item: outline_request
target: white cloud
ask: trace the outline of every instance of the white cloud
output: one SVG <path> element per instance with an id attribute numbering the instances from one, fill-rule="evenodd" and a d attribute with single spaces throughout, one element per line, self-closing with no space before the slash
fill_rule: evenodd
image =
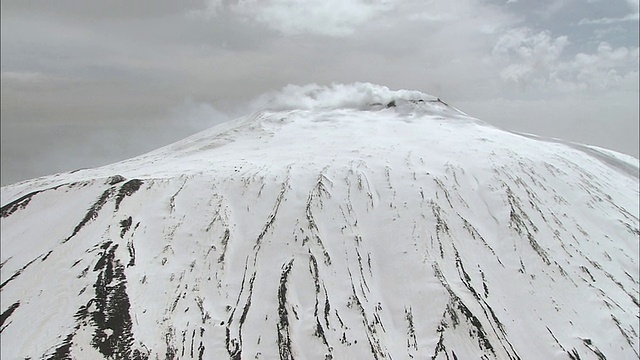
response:
<path id="1" fill-rule="evenodd" d="M 506 67 L 501 71 L 500 75 L 504 80 L 511 81 L 525 85 L 533 83 L 538 85 L 546 83 L 553 74 L 556 66 L 564 49 L 569 42 L 567 36 L 561 36 L 554 39 L 548 31 L 544 31 L 536 33 L 527 28 L 519 28 L 508 31 L 500 37 L 493 50 L 493 54 L 498 60 L 507 63 Z"/>
<path id="2" fill-rule="evenodd" d="M 605 25 L 623 22 L 632 21 L 638 21 L 640 17 L 636 11 L 635 13 L 631 13 L 623 17 L 616 18 L 612 18 L 608 17 L 596 19 L 581 19 L 578 24 L 581 25 Z"/>
<path id="3" fill-rule="evenodd" d="M 611 18 L 613 17 L 606 17 L 595 19 L 583 18 L 585 19 L 580 20 L 579 25 L 605 25 L 623 22 L 634 21 L 638 21 L 640 18 L 639 14 L 640 8 L 640 0 L 626 0 L 627 3 L 631 11 L 626 16 Z"/>
<path id="4" fill-rule="evenodd" d="M 190 13 L 207 17 L 224 16 L 223 11 L 229 11 L 264 24 L 270 28 L 286 35 L 309 34 L 314 34 L 330 36 L 342 36 L 352 34 L 358 26 L 371 20 L 380 14 L 393 9 L 395 0 L 241 0 L 232 5 L 226 5 L 220 0 L 208 0 L 205 9 L 193 11 Z"/>
<path id="5" fill-rule="evenodd" d="M 38 72 L 13 71 L 4 71 L 0 74 L 2 82 L 9 81 L 21 83 L 38 83 L 47 80 L 48 76 Z"/>
<path id="6" fill-rule="evenodd" d="M 595 87 L 607 89 L 616 86 L 627 86 L 637 83 L 638 75 L 638 47 L 634 48 L 621 47 L 615 48 L 605 42 L 599 44 L 595 53 L 590 54 L 580 53 L 576 55 L 572 61 L 561 65 L 562 70 L 575 76 L 575 84 L 580 88 L 591 88 Z"/>
<path id="7" fill-rule="evenodd" d="M 601 89 L 626 88 L 633 90 L 638 78 L 638 47 L 631 48 L 623 47 L 614 48 L 606 42 L 601 42 L 593 53 L 579 53 L 572 57 L 564 56 L 563 51 L 569 43 L 568 37 L 564 36 L 554 37 L 547 31 L 535 33 L 526 28 L 509 31 L 499 39 L 493 50 L 493 60 L 503 66 L 499 76 L 505 81 L 515 83 L 524 88 L 535 88 L 565 92 L 592 89 Z"/>

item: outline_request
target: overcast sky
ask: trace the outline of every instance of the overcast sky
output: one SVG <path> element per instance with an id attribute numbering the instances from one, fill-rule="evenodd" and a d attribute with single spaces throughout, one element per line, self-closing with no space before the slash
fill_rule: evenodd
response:
<path id="1" fill-rule="evenodd" d="M 570 140 L 605 147 L 638 157 L 639 147 L 638 99 L 639 93 L 638 0 L 240 0 L 178 1 L 170 0 L 52 1 L 2 0 L 1 5 L 1 184 L 84 167 L 95 167 L 139 155 L 246 112 L 248 102 L 265 92 L 279 89 L 288 84 L 372 82 L 396 89 L 418 90 L 438 97 L 468 114 L 505 129 Z"/>

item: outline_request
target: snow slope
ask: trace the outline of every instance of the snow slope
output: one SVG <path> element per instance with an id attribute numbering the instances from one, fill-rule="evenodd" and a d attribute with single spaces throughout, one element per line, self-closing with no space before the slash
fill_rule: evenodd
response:
<path id="1" fill-rule="evenodd" d="M 466 115 L 431 96 L 366 84 L 290 87 L 260 102 L 263 110 L 133 159 L 99 168 L 35 179 L 2 188 L 1 323 L 2 358 L 155 359 L 427 359 L 630 359 L 639 358 L 639 204 L 637 160 L 607 151 L 505 132 Z"/>

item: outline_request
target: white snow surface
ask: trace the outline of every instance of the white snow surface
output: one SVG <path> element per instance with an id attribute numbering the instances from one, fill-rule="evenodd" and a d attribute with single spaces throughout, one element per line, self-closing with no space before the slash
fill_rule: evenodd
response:
<path id="1" fill-rule="evenodd" d="M 103 167 L 35 179 L 2 187 L 1 358 L 279 359 L 637 359 L 639 342 L 639 203 L 637 161 L 603 149 L 595 149 L 506 132 L 468 116 L 429 95 L 366 84 L 290 87 L 266 101 L 262 110 L 136 158 Z"/>

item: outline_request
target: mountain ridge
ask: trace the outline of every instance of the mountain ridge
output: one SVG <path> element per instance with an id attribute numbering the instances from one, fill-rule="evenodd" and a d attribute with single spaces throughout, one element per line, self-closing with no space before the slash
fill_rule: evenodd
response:
<path id="1" fill-rule="evenodd" d="M 638 178 L 582 149 L 505 132 L 455 110 L 435 98 L 416 92 L 398 93 L 368 84 L 327 88 L 314 86 L 285 89 L 263 110 L 139 157 L 108 166 L 38 179 L 2 188 L 2 357 L 85 358 L 326 358 L 414 358 L 585 359 L 638 357 L 639 282 L 638 277 Z M 616 161 L 633 166 L 624 156 L 605 153 Z"/>

